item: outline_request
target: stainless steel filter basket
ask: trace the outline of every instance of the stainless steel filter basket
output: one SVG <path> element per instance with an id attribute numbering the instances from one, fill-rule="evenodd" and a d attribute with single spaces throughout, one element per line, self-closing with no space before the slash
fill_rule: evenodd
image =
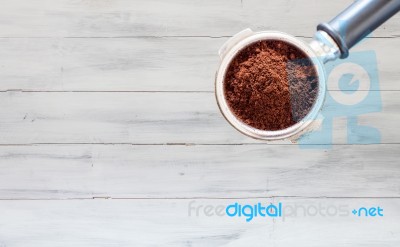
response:
<path id="1" fill-rule="evenodd" d="M 226 42 L 220 50 L 219 54 L 221 59 L 221 62 L 216 75 L 215 88 L 216 97 L 220 110 L 228 122 L 239 131 L 248 136 L 259 139 L 270 140 L 284 139 L 300 133 L 306 130 L 317 116 L 324 102 L 326 91 L 324 65 L 315 52 L 310 46 L 298 39 L 290 35 L 280 32 L 275 31 L 261 32 L 253 32 L 249 29 L 246 29 L 236 35 Z M 241 50 L 256 42 L 262 40 L 278 40 L 296 47 L 304 52 L 312 62 L 318 77 L 318 91 L 317 98 L 310 112 L 301 120 L 295 124 L 285 129 L 274 131 L 268 131 L 257 129 L 246 124 L 236 117 L 229 107 L 225 97 L 224 86 L 225 76 L 231 62 Z"/>
<path id="2" fill-rule="evenodd" d="M 216 74 L 215 83 L 215 89 L 216 99 L 221 112 L 228 122 L 239 131 L 248 136 L 259 139 L 268 140 L 289 139 L 293 140 L 309 129 L 311 129 L 323 105 L 326 92 L 326 79 L 324 63 L 340 58 L 345 59 L 349 54 L 349 49 L 399 11 L 400 11 L 400 0 L 357 0 L 328 23 L 322 23 L 317 26 L 317 31 L 312 41 L 308 44 L 290 35 L 276 31 L 254 32 L 249 29 L 244 30 L 233 37 L 226 42 L 219 51 L 219 55 L 221 60 Z M 316 101 L 310 111 L 305 117 L 295 124 L 285 129 L 274 131 L 268 131 L 257 129 L 246 124 L 234 115 L 225 99 L 224 84 L 226 73 L 232 61 L 242 49 L 260 40 L 276 40 L 284 42 L 303 51 L 310 60 L 315 68 L 318 78 L 318 92 Z"/>

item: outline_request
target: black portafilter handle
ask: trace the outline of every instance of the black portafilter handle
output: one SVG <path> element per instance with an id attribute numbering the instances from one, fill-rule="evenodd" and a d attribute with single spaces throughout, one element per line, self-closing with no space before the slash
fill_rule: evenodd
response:
<path id="1" fill-rule="evenodd" d="M 326 32 L 336 43 L 340 50 L 340 58 L 346 58 L 349 54 L 349 49 L 381 25 L 399 11 L 400 11 L 400 0 L 357 0 L 337 16 L 328 23 L 322 23 L 317 26 L 317 30 Z"/>

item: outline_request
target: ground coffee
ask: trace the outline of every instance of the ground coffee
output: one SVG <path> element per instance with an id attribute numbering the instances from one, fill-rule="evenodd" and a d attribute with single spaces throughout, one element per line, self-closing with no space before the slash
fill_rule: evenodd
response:
<path id="1" fill-rule="evenodd" d="M 280 130 L 291 126 L 305 117 L 312 107 L 316 99 L 318 90 L 318 80 L 316 71 L 307 55 L 296 47 L 282 41 L 274 40 L 264 40 L 252 44 L 240 51 L 237 56 L 233 59 L 226 73 L 224 84 L 225 95 L 228 105 L 236 116 L 245 123 L 260 130 Z"/>

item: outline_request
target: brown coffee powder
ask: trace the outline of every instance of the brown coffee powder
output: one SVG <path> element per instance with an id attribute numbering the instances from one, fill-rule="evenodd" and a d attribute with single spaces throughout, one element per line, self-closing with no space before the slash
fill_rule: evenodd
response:
<path id="1" fill-rule="evenodd" d="M 298 48 L 284 42 L 276 40 L 264 40 L 252 44 L 240 51 L 232 61 L 226 73 L 224 84 L 225 95 L 228 105 L 236 116 L 245 123 L 255 128 L 262 130 L 279 130 L 284 129 L 293 125 L 305 117 L 312 107 L 316 99 L 318 90 L 318 80 L 316 70 L 312 65 L 312 61 Z"/>

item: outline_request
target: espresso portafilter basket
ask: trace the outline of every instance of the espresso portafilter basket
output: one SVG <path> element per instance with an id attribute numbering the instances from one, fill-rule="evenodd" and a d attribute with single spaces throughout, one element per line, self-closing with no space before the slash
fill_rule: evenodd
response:
<path id="1" fill-rule="evenodd" d="M 216 74 L 215 87 L 215 91 L 217 102 L 221 112 L 229 123 L 239 131 L 248 136 L 259 139 L 266 140 L 294 139 L 311 128 L 312 124 L 317 117 L 324 103 L 326 92 L 326 78 L 324 64 L 330 61 L 347 58 L 349 54 L 349 49 L 360 41 L 394 15 L 400 10 L 400 0 L 357 0 L 328 23 L 322 23 L 317 26 L 317 30 L 312 41 L 308 44 L 297 38 L 288 34 L 276 31 L 272 31 L 254 32 L 250 29 L 246 29 L 240 32 L 228 40 L 219 50 L 220 64 Z M 276 40 L 284 42 L 303 51 L 310 60 L 315 68 L 318 78 L 318 93 L 316 101 L 308 114 L 301 120 L 295 124 L 285 129 L 273 131 L 260 130 L 246 124 L 236 117 L 229 107 L 225 98 L 224 87 L 225 76 L 228 68 L 232 61 L 240 51 L 252 44 L 264 40 Z"/>

